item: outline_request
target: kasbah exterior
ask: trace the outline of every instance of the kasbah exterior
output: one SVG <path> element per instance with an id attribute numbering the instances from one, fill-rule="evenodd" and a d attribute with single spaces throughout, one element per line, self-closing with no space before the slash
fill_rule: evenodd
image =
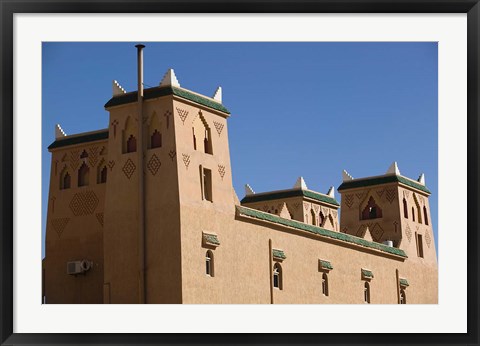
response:
<path id="1" fill-rule="evenodd" d="M 114 80 L 113 97 L 104 105 L 109 114 L 109 127 L 103 130 L 66 136 L 60 126 L 56 126 L 56 139 L 49 147 L 52 157 L 46 235 L 46 255 L 43 261 L 43 303 L 111 303 L 116 304 L 157 303 L 312 304 L 436 304 L 438 300 L 438 270 L 428 198 L 430 194 L 422 174 L 418 181 L 402 176 L 395 162 L 384 175 L 354 179 L 345 170 L 338 191 L 341 195 L 341 215 L 333 186 L 327 194 L 309 190 L 301 176 L 293 188 L 256 194 L 247 184 L 245 197 L 240 201 L 233 188 L 229 149 L 227 120 L 231 113 L 222 105 L 221 88 L 210 98 L 181 87 L 172 70 L 168 70 L 159 86 L 143 90 L 143 45 L 137 45 L 139 91 L 127 92 Z"/>

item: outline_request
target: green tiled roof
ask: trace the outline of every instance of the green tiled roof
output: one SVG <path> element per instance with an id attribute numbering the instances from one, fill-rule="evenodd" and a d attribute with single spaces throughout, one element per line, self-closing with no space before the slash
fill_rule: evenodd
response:
<path id="1" fill-rule="evenodd" d="M 345 181 L 339 186 L 338 191 L 355 188 L 371 186 L 389 183 L 398 182 L 408 186 L 419 190 L 429 194 L 431 193 L 426 186 L 420 184 L 404 177 L 397 175 L 389 175 L 385 176 L 361 179 L 356 179 L 349 181 Z"/>
<path id="2" fill-rule="evenodd" d="M 400 278 L 400 285 L 403 286 L 409 286 L 409 284 L 407 280 L 408 279 L 402 278 Z"/>
<path id="3" fill-rule="evenodd" d="M 374 276 L 372 272 L 372 271 L 365 269 L 361 269 L 362 276 L 369 279 L 374 278 Z"/>
<path id="4" fill-rule="evenodd" d="M 217 246 L 221 244 L 220 243 L 218 239 L 217 235 L 209 234 L 204 233 L 204 238 L 205 242 L 210 244 L 217 245 Z"/>
<path id="5" fill-rule="evenodd" d="M 328 203 L 337 206 L 341 205 L 333 198 L 310 190 L 294 189 L 290 190 L 280 191 L 276 191 L 258 194 L 249 195 L 244 197 L 241 201 L 242 204 L 280 199 L 302 196 L 314 199 L 318 201 Z"/>
<path id="6" fill-rule="evenodd" d="M 282 260 L 286 259 L 286 255 L 285 255 L 284 251 L 276 249 L 272 249 L 273 257 L 278 259 L 282 259 Z"/>
<path id="7" fill-rule="evenodd" d="M 168 95 L 175 95 L 202 105 L 225 113 L 230 114 L 227 108 L 225 108 L 222 104 L 196 94 L 184 89 L 169 86 L 167 87 L 156 87 L 144 89 L 144 100 L 152 99 Z M 130 103 L 137 102 L 137 91 L 136 91 L 113 97 L 106 103 L 104 107 L 107 108 L 111 107 Z"/>
<path id="8" fill-rule="evenodd" d="M 333 267 L 329 261 L 324 260 L 320 260 L 320 264 L 322 269 L 326 269 L 331 270 L 333 269 Z"/>
<path id="9" fill-rule="evenodd" d="M 307 224 L 294 220 L 287 219 L 268 213 L 263 212 L 242 206 L 236 206 L 238 214 L 262 220 L 271 222 L 298 229 L 322 236 L 334 239 L 339 240 L 369 248 L 378 250 L 395 255 L 407 258 L 407 256 L 403 250 L 385 245 L 380 243 L 373 242 L 347 234 L 328 230 L 315 226 Z"/>
<path id="10" fill-rule="evenodd" d="M 101 131 L 92 133 L 88 133 L 83 135 L 78 135 L 70 137 L 68 136 L 64 139 L 58 139 L 53 142 L 47 149 L 53 149 L 66 146 L 84 143 L 100 140 L 108 139 L 109 133 L 107 129 Z"/>

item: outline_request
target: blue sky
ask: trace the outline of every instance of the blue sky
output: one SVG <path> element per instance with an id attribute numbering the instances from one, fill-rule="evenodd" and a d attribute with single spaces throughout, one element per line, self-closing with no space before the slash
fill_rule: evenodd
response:
<path id="1" fill-rule="evenodd" d="M 310 189 L 325 193 L 331 185 L 338 187 L 341 183 L 341 173 L 344 168 L 355 178 L 383 174 L 393 161 L 397 161 L 402 175 L 415 179 L 425 172 L 427 185 L 432 192 L 430 199 L 432 221 L 437 249 L 438 133 L 438 69 L 437 42 L 416 43 L 186 43 L 147 43 L 144 52 L 144 81 L 147 86 L 157 86 L 168 68 L 174 68 L 181 86 L 211 97 L 220 84 L 223 89 L 223 103 L 232 113 L 228 120 L 233 184 L 240 199 L 244 196 L 244 184 L 249 183 L 256 192 L 291 188 L 298 176 L 303 176 Z M 42 45 L 42 235 L 45 229 L 51 156 L 46 147 L 54 141 L 54 125 L 59 122 L 67 134 L 72 134 L 108 127 L 108 114 L 102 106 L 111 98 L 113 78 L 128 91 L 136 90 L 136 43 L 48 43 Z"/>

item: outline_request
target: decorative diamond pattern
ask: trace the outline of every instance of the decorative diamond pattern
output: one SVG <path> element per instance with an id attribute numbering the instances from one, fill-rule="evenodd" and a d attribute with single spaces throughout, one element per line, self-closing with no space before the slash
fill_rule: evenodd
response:
<path id="1" fill-rule="evenodd" d="M 148 170 L 153 174 L 151 175 L 156 175 L 161 165 L 161 163 L 159 159 L 156 155 L 157 154 L 153 154 L 149 161 L 148 160 L 147 166 Z"/>
<path id="2" fill-rule="evenodd" d="M 96 195 L 93 191 L 88 191 L 81 193 L 76 193 L 70 202 L 69 206 L 71 210 L 75 216 L 87 215 L 92 214 L 98 205 L 99 200 Z"/>
<path id="3" fill-rule="evenodd" d="M 60 238 L 64 230 L 70 219 L 68 218 L 59 218 L 51 220 L 51 224 L 53 228 L 56 232 L 59 238 Z"/>
<path id="4" fill-rule="evenodd" d="M 136 167 L 132 160 L 130 159 L 128 159 L 124 165 L 122 169 L 122 170 L 127 178 L 130 179 L 136 169 Z"/>

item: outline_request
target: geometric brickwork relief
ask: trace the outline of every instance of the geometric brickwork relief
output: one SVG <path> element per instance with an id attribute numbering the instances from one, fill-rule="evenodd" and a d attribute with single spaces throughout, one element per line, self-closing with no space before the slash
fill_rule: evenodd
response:
<path id="1" fill-rule="evenodd" d="M 366 228 L 367 230 L 367 225 L 360 225 L 357 231 L 356 236 L 358 237 L 362 237 L 362 239 L 365 234 Z"/>
<path id="2" fill-rule="evenodd" d="M 337 211 L 332 211 L 332 214 L 334 218 L 337 218 Z"/>
<path id="3" fill-rule="evenodd" d="M 412 232 L 408 224 L 408 222 L 406 226 L 405 232 L 407 236 L 408 241 L 411 242 L 412 236 Z"/>
<path id="4" fill-rule="evenodd" d="M 98 161 L 99 155 L 99 147 L 93 147 L 92 149 L 91 147 L 89 151 L 90 153 L 88 157 L 89 165 L 92 167 L 96 165 Z"/>
<path id="5" fill-rule="evenodd" d="M 363 199 L 361 198 L 365 195 L 362 193 L 356 193 L 356 197 L 359 199 Z"/>
<path id="6" fill-rule="evenodd" d="M 395 190 L 396 189 L 387 189 L 386 192 L 386 197 L 389 202 L 392 203 L 395 198 L 396 195 Z"/>
<path id="7" fill-rule="evenodd" d="M 168 130 L 169 127 L 169 121 L 171 114 L 171 113 L 168 109 L 164 114 L 164 115 L 166 119 L 166 126 Z"/>
<path id="8" fill-rule="evenodd" d="M 181 109 L 177 107 L 176 108 L 177 112 L 181 118 L 183 125 L 187 117 L 189 112 L 185 110 Z"/>
<path id="9" fill-rule="evenodd" d="M 381 190 L 378 190 L 376 191 L 377 195 L 381 198 L 383 194 L 385 191 L 385 189 Z"/>
<path id="10" fill-rule="evenodd" d="M 110 160 L 108 163 L 108 167 L 109 167 L 111 171 L 115 165 L 115 161 L 114 160 Z"/>
<path id="11" fill-rule="evenodd" d="M 318 214 L 320 210 L 320 206 L 313 204 L 312 203 L 312 208 L 313 208 L 315 213 Z"/>
<path id="12" fill-rule="evenodd" d="M 173 162 L 174 157 L 175 159 L 176 153 L 174 150 L 170 150 L 169 155 L 169 156 Z"/>
<path id="13" fill-rule="evenodd" d="M 102 147 L 100 150 L 100 155 L 103 156 L 109 153 L 108 152 L 108 151 L 106 147 Z"/>
<path id="14" fill-rule="evenodd" d="M 323 207 L 321 209 L 322 214 L 326 217 L 330 212 L 330 209 Z"/>
<path id="15" fill-rule="evenodd" d="M 183 160 L 184 163 L 186 168 L 188 169 L 188 167 L 190 163 L 190 155 L 184 154 L 182 154 Z"/>
<path id="16" fill-rule="evenodd" d="M 267 212 L 269 210 L 269 206 L 268 205 L 264 205 L 263 207 L 263 211 Z"/>
<path id="17" fill-rule="evenodd" d="M 131 177 L 135 171 L 136 167 L 132 160 L 130 159 L 128 159 L 124 165 L 122 169 L 122 170 L 127 178 L 130 179 Z"/>
<path id="18" fill-rule="evenodd" d="M 76 170 L 78 168 L 79 162 L 79 150 L 72 150 L 70 154 L 70 156 L 71 166 L 72 170 Z"/>
<path id="19" fill-rule="evenodd" d="M 305 211 L 307 211 L 311 208 L 311 204 L 309 203 L 304 203 L 304 207 Z"/>
<path id="20" fill-rule="evenodd" d="M 297 202 L 293 204 L 294 209 L 297 210 L 298 210 L 299 206 L 300 208 L 300 204 L 301 203 Z"/>
<path id="21" fill-rule="evenodd" d="M 113 127 L 114 138 L 116 138 L 116 128 L 119 123 L 117 120 L 113 120 L 111 124 Z"/>
<path id="22" fill-rule="evenodd" d="M 103 228 L 104 222 L 104 213 L 102 212 L 100 213 L 96 213 L 95 215 L 98 221 Z"/>
<path id="23" fill-rule="evenodd" d="M 150 171 L 152 175 L 156 175 L 161 165 L 161 163 L 156 154 L 153 154 L 149 161 L 148 160 L 147 167 L 149 171 Z"/>
<path id="24" fill-rule="evenodd" d="M 408 199 L 409 197 L 409 193 L 411 192 L 404 190 L 403 193 L 404 194 L 404 198 Z"/>
<path id="25" fill-rule="evenodd" d="M 382 228 L 380 227 L 378 223 L 376 223 L 373 228 L 372 230 L 371 228 L 371 234 L 374 241 L 379 241 L 381 238 L 384 232 Z"/>
<path id="26" fill-rule="evenodd" d="M 70 219 L 68 218 L 59 218 L 51 220 L 51 224 L 60 239 L 60 237 L 64 230 Z"/>
<path id="27" fill-rule="evenodd" d="M 218 165 L 218 171 L 223 181 L 223 178 L 225 174 L 225 166 L 223 165 Z"/>
<path id="28" fill-rule="evenodd" d="M 430 231 L 429 233 L 428 228 L 425 232 L 425 239 L 428 247 L 430 248 L 431 240 L 432 240 L 430 235 Z"/>
<path id="29" fill-rule="evenodd" d="M 224 125 L 223 123 L 218 122 L 214 121 L 214 125 L 216 129 L 219 136 L 220 136 L 221 133 L 223 129 Z"/>
<path id="30" fill-rule="evenodd" d="M 70 203 L 69 206 L 71 210 L 75 216 L 87 215 L 92 214 L 95 210 L 97 206 L 99 201 L 96 195 L 93 191 L 88 191 L 84 192 L 75 194 Z"/>
<path id="31" fill-rule="evenodd" d="M 354 202 L 354 196 L 351 194 L 349 194 L 345 196 L 346 202 L 346 206 L 347 204 L 348 208 L 351 208 Z"/>

